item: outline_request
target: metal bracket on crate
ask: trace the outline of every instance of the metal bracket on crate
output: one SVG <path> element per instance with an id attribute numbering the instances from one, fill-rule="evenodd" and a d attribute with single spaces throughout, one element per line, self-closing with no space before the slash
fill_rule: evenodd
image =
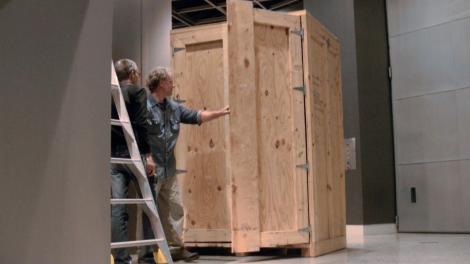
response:
<path id="1" fill-rule="evenodd" d="M 295 29 L 290 31 L 290 33 L 291 33 L 295 34 L 299 36 L 303 39 L 304 37 L 304 29 L 302 28 L 298 28 L 300 29 Z"/>
<path id="2" fill-rule="evenodd" d="M 311 233 L 311 227 L 309 226 L 306 227 L 298 229 L 298 232 L 304 232 Z"/>
<path id="3" fill-rule="evenodd" d="M 309 165 L 307 164 L 302 164 L 295 166 L 298 168 L 304 169 L 308 171 L 309 169 Z"/>
<path id="4" fill-rule="evenodd" d="M 306 86 L 298 86 L 300 87 L 295 87 L 292 89 L 303 92 L 305 95 L 305 90 L 306 92 L 305 87 Z"/>
<path id="5" fill-rule="evenodd" d="M 173 53 L 174 53 L 181 51 L 186 49 L 183 47 L 174 47 L 173 49 Z"/>

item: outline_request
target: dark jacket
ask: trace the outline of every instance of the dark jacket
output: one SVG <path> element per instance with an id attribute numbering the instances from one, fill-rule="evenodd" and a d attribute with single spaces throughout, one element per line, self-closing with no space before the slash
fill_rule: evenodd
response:
<path id="1" fill-rule="evenodd" d="M 189 109 L 170 99 L 165 99 L 164 103 L 157 103 L 153 97 L 149 96 L 147 107 L 149 111 L 149 123 L 151 124 L 149 130 L 149 139 L 151 150 L 156 165 L 156 176 L 160 179 L 164 179 L 176 175 L 176 162 L 174 154 L 174 150 L 179 133 L 180 127 L 180 123 L 187 124 L 201 124 L 201 118 L 200 113 L 201 112 Z"/>
<path id="2" fill-rule="evenodd" d="M 149 123 L 148 125 L 147 94 L 144 88 L 129 84 L 123 84 L 121 88 L 122 93 L 133 129 L 139 149 L 141 154 L 146 154 L 150 153 L 150 150 L 148 138 L 148 131 Z M 127 152 L 127 145 L 121 127 L 116 127 L 112 126 L 111 143 L 111 150 L 112 156 L 122 156 L 123 149 Z M 112 104 L 112 119 L 118 119 L 117 111 L 114 104 Z"/>

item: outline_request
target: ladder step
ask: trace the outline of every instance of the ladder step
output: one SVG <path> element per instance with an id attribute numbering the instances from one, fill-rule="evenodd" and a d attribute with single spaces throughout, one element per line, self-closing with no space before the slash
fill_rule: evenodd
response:
<path id="1" fill-rule="evenodd" d="M 124 248 L 137 247 L 153 245 L 157 244 L 160 242 L 166 241 L 163 239 L 151 239 L 149 240 L 139 240 L 135 241 L 117 242 L 111 243 L 111 247 L 112 249 L 119 248 Z"/>
<path id="2" fill-rule="evenodd" d="M 118 158 L 111 158 L 111 163 L 116 164 L 131 164 L 143 162 L 139 159 L 134 159 Z"/>
<path id="3" fill-rule="evenodd" d="M 127 121 L 125 121 L 117 119 L 111 119 L 111 125 L 116 126 L 123 126 L 123 124 L 129 124 L 129 122 Z"/>
<path id="4" fill-rule="evenodd" d="M 112 205 L 127 204 L 146 204 L 146 202 L 150 202 L 154 200 L 152 199 L 111 199 L 111 203 Z"/>

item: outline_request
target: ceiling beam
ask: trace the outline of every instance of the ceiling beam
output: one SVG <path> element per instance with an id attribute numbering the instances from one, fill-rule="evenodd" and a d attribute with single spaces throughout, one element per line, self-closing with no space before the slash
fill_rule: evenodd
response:
<path id="1" fill-rule="evenodd" d="M 211 6 L 216 9 L 223 14 L 226 15 L 226 14 L 225 10 L 221 7 L 213 3 L 212 1 L 208 0 L 203 0 Z"/>
<path id="2" fill-rule="evenodd" d="M 188 27 L 186 25 L 179 23 L 177 24 L 173 24 L 172 27 L 174 29 L 183 28 Z"/>
<path id="3" fill-rule="evenodd" d="M 198 6 L 181 9 L 177 12 L 181 14 L 190 13 L 209 10 L 216 9 L 212 6 L 208 5 L 203 5 L 205 6 Z M 217 6 L 222 8 L 226 6 L 225 2 L 224 4 L 221 4 Z"/>
<path id="4" fill-rule="evenodd" d="M 254 0 L 252 1 L 260 7 L 264 9 L 268 9 L 262 4 L 261 4 L 259 0 Z"/>
<path id="5" fill-rule="evenodd" d="M 186 25 L 187 26 L 191 26 L 195 24 L 194 22 L 183 15 L 175 11 L 172 11 L 172 17 L 182 23 Z"/>
<path id="6" fill-rule="evenodd" d="M 226 17 L 220 16 L 222 17 L 215 17 L 203 19 L 197 21 L 197 25 L 207 24 L 211 23 L 215 23 L 219 22 L 226 21 Z"/>
<path id="7" fill-rule="evenodd" d="M 287 6 L 300 1 L 301 0 L 287 0 L 283 1 L 279 3 L 275 4 L 270 7 L 271 10 L 276 10 Z"/>
<path id="8" fill-rule="evenodd" d="M 203 0 L 208 5 L 203 5 L 184 8 L 177 11 L 172 11 L 172 17 L 181 23 L 174 26 L 190 26 L 211 23 L 223 21 L 226 19 L 226 10 L 223 8 L 226 8 L 226 3 L 216 3 L 212 0 Z M 261 8 L 271 10 L 275 10 L 283 8 L 295 3 L 300 2 L 300 0 L 287 0 L 277 1 L 279 2 L 268 7 L 263 3 L 271 0 L 251 0 L 255 5 Z M 199 19 L 196 21 L 192 20 L 189 15 L 190 13 L 206 11 L 215 9 L 224 15 L 223 17 L 212 17 L 204 19 Z"/>

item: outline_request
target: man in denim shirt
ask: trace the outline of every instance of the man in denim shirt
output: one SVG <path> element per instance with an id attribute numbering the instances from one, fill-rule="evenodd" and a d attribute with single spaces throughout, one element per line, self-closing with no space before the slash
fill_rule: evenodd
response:
<path id="1" fill-rule="evenodd" d="M 151 95 L 148 100 L 147 106 L 149 111 L 149 139 L 151 152 L 155 160 L 156 166 L 154 190 L 158 195 L 156 199 L 161 220 L 166 237 L 170 245 L 180 248 L 173 256 L 174 260 L 182 259 L 189 261 L 199 258 L 196 253 L 191 253 L 184 249 L 182 240 L 177 230 L 182 230 L 184 212 L 178 184 L 176 178 L 176 163 L 174 151 L 180 128 L 180 124 L 199 124 L 221 117 L 230 113 L 229 106 L 217 111 L 197 111 L 189 109 L 170 99 L 174 87 L 172 77 L 168 70 L 164 68 L 158 68 L 150 73 L 147 82 Z M 151 239 L 153 235 L 151 231 L 144 228 L 144 235 L 145 239 Z M 151 251 L 148 247 L 144 254 L 147 258 L 151 259 Z M 143 219 L 144 223 L 144 227 L 150 226 L 145 224 L 148 220 L 144 215 Z"/>

